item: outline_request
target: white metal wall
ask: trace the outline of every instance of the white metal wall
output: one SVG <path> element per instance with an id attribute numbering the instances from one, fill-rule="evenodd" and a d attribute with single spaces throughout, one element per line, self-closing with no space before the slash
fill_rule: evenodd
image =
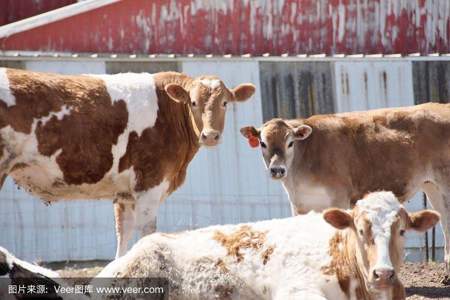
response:
<path id="1" fill-rule="evenodd" d="M 280 184 L 269 179 L 266 172 L 258 149 L 251 149 L 240 135 L 239 128 L 246 125 L 258 125 L 262 123 L 262 108 L 259 81 L 260 72 L 257 60 L 219 60 L 209 59 L 202 61 L 181 61 L 181 71 L 194 76 L 201 74 L 218 74 L 229 87 L 244 82 L 251 82 L 257 85 L 256 95 L 248 102 L 229 105 L 223 143 L 215 149 L 201 149 L 190 165 L 186 183 L 161 206 L 158 216 L 158 231 L 176 231 L 215 224 L 234 223 L 289 216 L 289 207 L 287 197 Z M 48 207 L 41 202 L 18 188 L 9 178 L 0 192 L 0 244 L 26 260 L 60 261 L 65 260 L 109 259 L 113 257 L 115 248 L 114 222 L 112 204 L 108 201 L 75 201 L 55 203 Z M 411 61 L 378 61 L 374 62 L 345 60 L 334 62 L 336 108 L 340 111 L 361 110 L 379 107 L 413 105 Z M 105 73 L 105 63 L 97 60 L 87 61 L 39 61 L 25 62 L 26 69 L 64 73 Z M 407 244 L 410 248 L 423 246 L 423 236 L 410 235 Z M 407 206 L 412 209 L 421 209 L 421 201 L 419 195 Z M 438 245 L 442 245 L 442 233 L 438 230 Z"/>

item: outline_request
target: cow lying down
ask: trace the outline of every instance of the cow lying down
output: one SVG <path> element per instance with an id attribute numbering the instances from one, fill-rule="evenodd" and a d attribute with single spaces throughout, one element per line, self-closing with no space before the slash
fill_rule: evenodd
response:
<path id="1" fill-rule="evenodd" d="M 144 237 L 124 256 L 112 262 L 103 269 L 97 277 L 164 277 L 170 280 L 170 299 L 357 299 L 405 299 L 404 289 L 397 275 L 403 258 L 404 232 L 410 229 L 425 231 L 439 221 L 439 214 L 430 209 L 408 214 L 391 192 L 375 192 L 358 201 L 352 210 L 332 208 L 320 213 L 313 212 L 295 217 L 235 225 L 216 226 L 174 234 L 157 233 Z"/>

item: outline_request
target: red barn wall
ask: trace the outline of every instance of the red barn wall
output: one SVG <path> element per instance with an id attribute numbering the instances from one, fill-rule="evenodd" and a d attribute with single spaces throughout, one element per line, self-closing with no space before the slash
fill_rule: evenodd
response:
<path id="1" fill-rule="evenodd" d="M 331 54 L 378 53 L 415 53 L 450 52 L 450 0 L 423 0 L 409 1 L 387 0 L 242 0 L 220 1 L 170 0 L 123 0 L 100 8 L 5 38 L 0 39 L 0 49 L 84 52 L 208 54 L 239 54 L 250 53 L 256 55 L 264 53 L 278 54 L 321 53 Z"/>
<path id="2" fill-rule="evenodd" d="M 76 0 L 32 0 L 34 1 L 26 0 L 2 0 L 0 3 L 0 26 L 10 23 L 39 14 L 77 2 Z"/>

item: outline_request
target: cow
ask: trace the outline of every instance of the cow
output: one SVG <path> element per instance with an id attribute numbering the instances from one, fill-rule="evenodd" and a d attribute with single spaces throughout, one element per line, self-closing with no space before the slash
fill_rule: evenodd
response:
<path id="1" fill-rule="evenodd" d="M 331 207 L 349 208 L 366 193 L 378 190 L 392 190 L 402 203 L 409 199 L 420 190 L 424 191 L 434 207 L 441 215 L 441 222 L 445 237 L 445 260 L 450 271 L 450 104 L 427 103 L 410 107 L 381 109 L 362 112 L 354 112 L 312 116 L 306 119 L 285 120 L 278 118 L 268 121 L 260 129 L 249 125 L 240 130 L 253 147 L 260 145 L 264 162 L 272 178 L 280 180 L 289 197 L 293 215 L 301 214 L 311 210 L 321 210 Z"/>
<path id="2" fill-rule="evenodd" d="M 245 224 L 213 226 L 196 230 L 170 234 L 154 233 L 141 239 L 123 256 L 107 265 L 92 282 L 99 278 L 105 278 L 112 286 L 121 286 L 126 278 L 166 278 L 169 282 L 169 299 L 360 299 L 405 299 L 404 288 L 398 276 L 403 256 L 404 233 L 408 230 L 425 231 L 439 221 L 439 214 L 431 210 L 408 213 L 392 192 L 381 191 L 365 195 L 352 210 L 332 208 L 319 213 L 313 211 L 307 214 L 283 219 L 276 219 Z"/>
<path id="3" fill-rule="evenodd" d="M 146 73 L 127 73 L 111 75 L 63 75 L 4 68 L 0 68 L 0 179 L 11 176 L 19 186 L 49 203 L 59 200 L 84 199 L 113 199 L 117 240 L 116 258 L 124 254 L 134 229 L 138 229 L 144 235 L 156 231 L 156 216 L 158 205 L 184 182 L 188 165 L 201 146 L 214 147 L 220 142 L 224 126 L 227 103 L 245 101 L 254 94 L 255 88 L 251 83 L 241 84 L 230 90 L 217 76 L 202 76 L 195 78 L 176 72 Z"/>

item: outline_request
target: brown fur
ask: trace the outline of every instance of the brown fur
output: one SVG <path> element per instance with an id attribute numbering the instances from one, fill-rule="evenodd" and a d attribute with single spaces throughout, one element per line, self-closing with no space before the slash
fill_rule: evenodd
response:
<path id="1" fill-rule="evenodd" d="M 311 172 L 311 177 L 330 186 L 337 186 L 348 185 L 346 188 L 353 201 L 360 199 L 368 192 L 379 190 L 388 190 L 393 192 L 401 201 L 405 201 L 409 195 L 409 183 L 413 181 L 415 176 L 423 172 L 427 164 L 435 165 L 439 163 L 438 158 L 441 153 L 450 160 L 448 140 L 450 139 L 450 104 L 440 104 L 430 103 L 407 108 L 389 109 L 331 115 L 314 116 L 302 122 L 314 128 L 311 136 L 302 143 L 303 152 L 302 159 L 298 166 L 300 171 Z M 333 149 L 333 151 L 316 151 L 319 149 Z M 380 163 L 386 161 L 390 163 Z"/>
<path id="2" fill-rule="evenodd" d="M 260 250 L 263 246 L 265 242 L 266 238 L 266 232 L 254 231 L 249 225 L 242 225 L 239 229 L 232 233 L 227 235 L 219 231 L 216 231 L 213 238 L 221 244 L 227 249 L 227 254 L 236 258 L 237 262 L 242 261 L 244 257 L 240 250 L 243 249 L 249 249 Z"/>
<path id="3" fill-rule="evenodd" d="M 36 128 L 36 134 L 38 142 L 38 150 L 42 155 L 51 156 L 58 150 L 62 149 L 56 160 L 64 176 L 65 183 L 70 184 L 95 183 L 101 180 L 106 173 L 112 166 L 113 160 L 111 149 L 112 145 L 116 144 L 118 136 L 124 131 L 128 118 L 127 108 L 124 101 L 112 102 L 106 88 L 101 80 L 85 76 L 69 76 L 9 69 L 7 73 L 10 84 L 10 89 L 16 100 L 16 105 L 7 108 L 5 102 L 0 102 L 0 128 L 10 125 L 14 130 L 29 134 L 34 119 L 46 116 L 50 113 L 60 111 L 64 105 L 71 109 L 70 115 L 64 116 L 62 120 L 58 120 L 54 115 L 45 125 L 39 122 Z"/>
<path id="4" fill-rule="evenodd" d="M 273 246 L 269 246 L 261 253 L 261 257 L 263 261 L 263 265 L 266 265 L 269 260 L 275 249 L 275 247 Z"/>
<path id="5" fill-rule="evenodd" d="M 152 128 L 145 129 L 139 137 L 134 131 L 130 133 L 126 154 L 120 159 L 119 168 L 119 173 L 133 167 L 136 174 L 137 182 L 135 190 L 140 191 L 145 190 L 158 184 L 165 178 L 170 181 L 169 194 L 183 183 L 186 175 L 186 170 L 189 163 L 193 158 L 199 148 L 198 139 L 187 104 L 177 103 L 168 98 L 164 90 L 164 86 L 169 82 L 176 82 L 182 85 L 187 86 L 191 84 L 191 78 L 181 74 L 168 72 L 155 75 L 155 82 L 157 90 L 158 102 L 158 117 L 155 124 Z"/>

